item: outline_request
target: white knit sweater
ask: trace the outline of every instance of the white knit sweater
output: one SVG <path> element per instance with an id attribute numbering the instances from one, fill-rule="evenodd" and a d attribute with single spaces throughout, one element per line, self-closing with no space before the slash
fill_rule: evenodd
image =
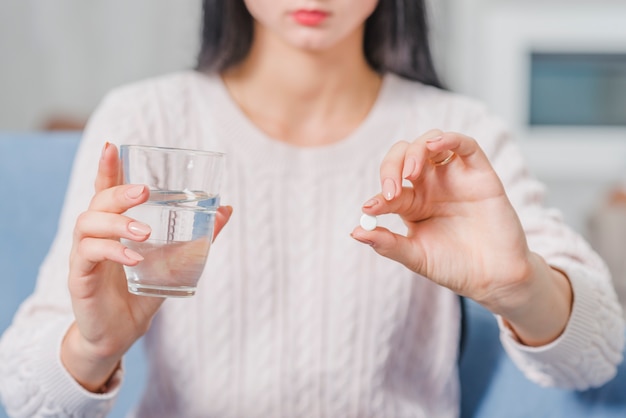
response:
<path id="1" fill-rule="evenodd" d="M 362 203 L 380 190 L 378 176 L 380 159 L 397 139 L 412 139 L 431 128 L 463 132 L 476 137 L 496 168 L 523 223 L 531 249 L 568 274 L 575 293 L 572 317 L 562 337 L 545 347 L 522 347 L 503 326 L 502 341 L 507 351 L 528 377 L 542 384 L 581 388 L 602 383 L 614 375 L 624 341 L 621 312 L 604 265 L 579 237 L 563 225 L 558 212 L 541 208 L 542 186 L 529 177 L 520 154 L 501 126 L 473 101 L 391 75 L 385 76 L 381 93 L 370 115 L 354 133 L 334 145 L 312 148 L 297 148 L 268 138 L 247 119 L 230 98 L 220 78 L 184 72 L 119 89 L 108 96 L 90 122 L 77 157 L 57 237 L 40 273 L 36 291 L 23 305 L 0 343 L 0 392 L 9 412 L 21 416 L 52 416 L 93 417 L 105 415 L 121 386 L 102 396 L 86 392 L 65 371 L 59 359 L 60 342 L 73 318 L 66 284 L 72 231 L 77 215 L 86 208 L 93 191 L 93 178 L 104 141 L 219 150 L 228 153 L 222 203 L 234 206 L 234 215 L 213 247 L 195 298 L 166 300 L 146 337 L 150 376 L 145 395 L 136 412 L 137 417 L 456 417 L 459 411 L 457 360 L 460 310 L 457 296 L 351 239 L 349 233 L 358 222 Z M 399 232 L 404 229 L 398 217 L 386 216 L 381 223 Z"/>

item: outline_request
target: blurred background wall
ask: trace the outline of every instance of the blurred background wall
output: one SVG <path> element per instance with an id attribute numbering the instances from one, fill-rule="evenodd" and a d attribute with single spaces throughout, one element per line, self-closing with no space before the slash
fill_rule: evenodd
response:
<path id="1" fill-rule="evenodd" d="M 481 99 L 512 128 L 527 158 L 531 171 L 548 185 L 548 203 L 560 209 L 568 223 L 600 247 L 607 231 L 626 236 L 616 221 L 608 221 L 603 211 L 625 200 L 621 185 L 626 176 L 626 15 L 626 0 L 428 0 L 431 14 L 434 51 L 437 67 L 450 89 Z M 199 42 L 201 0 L 0 0 L 0 131 L 18 131 L 80 129 L 103 95 L 113 87 L 147 77 L 193 66 Z"/>
<path id="2" fill-rule="evenodd" d="M 0 129 L 14 131 L 42 129 L 48 127 L 63 127 L 64 123 L 80 124 L 90 113 L 105 93 L 112 87 L 146 77 L 193 66 L 199 38 L 199 17 L 202 3 L 198 0 L 13 0 L 0 0 Z"/>

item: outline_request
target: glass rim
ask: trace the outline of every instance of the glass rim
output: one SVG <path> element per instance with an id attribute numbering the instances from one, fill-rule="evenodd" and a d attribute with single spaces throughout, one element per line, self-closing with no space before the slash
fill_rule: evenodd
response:
<path id="1" fill-rule="evenodd" d="M 222 152 L 195 149 L 183 148 L 169 147 L 149 145 L 131 144 L 120 144 L 120 151 L 123 149 L 140 149 L 173 153 L 178 152 L 182 152 L 187 154 L 196 155 L 218 157 L 224 157 L 226 154 Z"/>

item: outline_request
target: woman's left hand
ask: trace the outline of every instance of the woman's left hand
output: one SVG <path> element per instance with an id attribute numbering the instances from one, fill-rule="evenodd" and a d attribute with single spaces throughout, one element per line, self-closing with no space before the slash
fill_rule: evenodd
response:
<path id="1" fill-rule="evenodd" d="M 481 148 L 474 139 L 458 133 L 431 131 L 411 143 L 401 142 L 394 145 L 383 160 L 380 170 L 382 193 L 367 201 L 363 207 L 363 212 L 375 216 L 394 212 L 402 218 L 408 229 L 406 237 L 381 227 L 369 232 L 358 226 L 351 235 L 356 239 L 370 245 L 380 254 L 403 264 L 413 271 L 459 294 L 475 300 L 506 319 L 524 342 L 536 345 L 552 340 L 561 333 L 567 321 L 571 307 L 571 287 L 565 275 L 549 267 L 541 257 L 529 250 L 521 223 L 505 192 L 504 187 Z M 561 298 L 562 312 L 554 323 L 547 328 L 535 322 L 532 311 L 554 310 L 555 298 Z M 412 187 L 402 187 L 403 178 L 410 181 Z"/>

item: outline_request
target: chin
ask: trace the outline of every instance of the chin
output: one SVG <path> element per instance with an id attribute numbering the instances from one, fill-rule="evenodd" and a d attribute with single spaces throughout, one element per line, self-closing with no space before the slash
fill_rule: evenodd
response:
<path id="1" fill-rule="evenodd" d="M 290 43 L 295 47 L 304 51 L 311 52 L 322 52 L 331 48 L 333 43 L 321 41 L 322 40 L 300 40 Z"/>
<path id="2" fill-rule="evenodd" d="M 329 50 L 341 43 L 343 37 L 339 34 L 335 33 L 333 34 L 323 30 L 319 30 L 315 33 L 307 29 L 305 33 L 297 33 L 286 39 L 288 43 L 297 48 L 311 52 L 322 52 L 326 50 Z"/>

